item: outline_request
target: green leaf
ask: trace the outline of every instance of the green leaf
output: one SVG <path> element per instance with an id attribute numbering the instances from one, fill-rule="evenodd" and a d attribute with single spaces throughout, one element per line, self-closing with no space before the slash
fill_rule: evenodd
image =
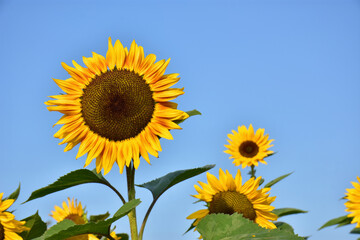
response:
<path id="1" fill-rule="evenodd" d="M 129 240 L 129 235 L 125 233 L 120 233 L 122 234 L 115 234 L 119 237 L 121 237 L 121 240 Z"/>
<path id="2" fill-rule="evenodd" d="M 126 203 L 115 213 L 113 217 L 109 219 L 96 222 L 91 222 L 81 225 L 77 225 L 71 221 L 66 219 L 58 223 L 52 227 L 47 231 L 40 237 L 35 240 L 62 240 L 71 237 L 83 234 L 98 234 L 103 236 L 110 235 L 110 230 L 111 224 L 127 214 L 138 205 L 142 202 L 138 199 L 134 199 Z"/>
<path id="3" fill-rule="evenodd" d="M 12 199 L 16 201 L 19 195 L 20 191 L 20 184 L 19 182 L 18 188 L 11 194 L 7 197 L 4 199 Z"/>
<path id="4" fill-rule="evenodd" d="M 283 231 L 279 229 L 266 229 L 261 227 L 257 224 L 252 221 L 245 218 L 240 214 L 235 213 L 231 215 L 223 214 L 211 214 L 202 219 L 197 226 L 197 229 L 202 236 L 204 240 L 244 240 L 252 239 L 260 240 L 258 239 L 277 240 L 302 240 L 304 239 L 288 231 Z"/>
<path id="5" fill-rule="evenodd" d="M 276 225 L 277 229 L 284 231 L 288 231 L 289 232 L 294 233 L 294 230 L 292 226 L 284 222 L 275 222 L 274 224 Z"/>
<path id="6" fill-rule="evenodd" d="M 352 229 L 353 230 L 349 233 L 356 234 L 360 234 L 360 228 L 356 228 Z"/>
<path id="7" fill-rule="evenodd" d="M 88 221 L 92 222 L 96 222 L 101 221 L 106 219 L 110 216 L 109 212 L 104 213 L 106 214 L 92 215 L 90 216 L 90 220 Z"/>
<path id="8" fill-rule="evenodd" d="M 165 191 L 176 184 L 209 170 L 215 166 L 216 165 L 206 165 L 206 166 L 198 168 L 193 169 L 181 170 L 170 173 L 164 176 L 146 183 L 140 185 L 136 185 L 136 186 L 145 188 L 151 191 L 151 192 L 153 196 L 154 200 L 159 198 Z"/>
<path id="9" fill-rule="evenodd" d="M 307 213 L 307 211 L 302 210 L 294 208 L 276 208 L 278 209 L 274 209 L 272 212 L 276 214 L 278 217 L 282 217 L 288 215 L 303 213 Z"/>
<path id="10" fill-rule="evenodd" d="M 193 110 L 185 112 L 189 115 L 189 117 L 197 115 L 201 115 L 201 113 L 197 110 L 195 109 Z M 187 119 L 182 119 L 184 120 L 175 120 L 174 123 L 179 124 L 185 121 Z"/>
<path id="11" fill-rule="evenodd" d="M 317 230 L 319 230 L 324 228 L 327 227 L 340 224 L 344 223 L 349 222 L 349 218 L 351 223 L 352 218 L 350 218 L 345 215 L 345 216 L 340 217 L 332 219 L 327 222 L 322 226 Z"/>
<path id="12" fill-rule="evenodd" d="M 24 231 L 20 233 L 20 236 L 25 240 L 32 239 L 40 236 L 47 230 L 47 226 L 45 222 L 43 222 L 41 218 L 38 214 L 38 212 L 35 213 L 35 214 L 24 219 L 21 221 L 26 221 L 25 225 L 23 225 L 30 228 L 30 230 L 28 231 Z"/>
<path id="13" fill-rule="evenodd" d="M 293 173 L 293 172 L 286 174 L 279 177 L 271 181 L 264 186 L 266 188 L 272 187 L 274 185 L 283 179 L 287 177 Z"/>
<path id="14" fill-rule="evenodd" d="M 92 171 L 85 169 L 81 169 L 74 171 L 67 174 L 59 178 L 58 180 L 51 184 L 46 187 L 44 187 L 33 192 L 29 198 L 29 199 L 24 202 L 25 203 L 32 200 L 43 197 L 49 194 L 69 188 L 75 186 L 82 184 L 89 183 L 100 183 L 109 186 L 111 186 L 109 182 L 100 174 L 102 173 L 96 173 L 95 169 Z"/>

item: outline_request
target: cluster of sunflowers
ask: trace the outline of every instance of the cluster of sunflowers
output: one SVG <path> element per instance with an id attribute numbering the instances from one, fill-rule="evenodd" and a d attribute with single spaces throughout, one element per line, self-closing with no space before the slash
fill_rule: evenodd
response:
<path id="1" fill-rule="evenodd" d="M 191 116 L 199 114 L 196 110 L 185 112 L 176 108 L 177 104 L 171 101 L 184 93 L 182 88 L 170 88 L 180 80 L 177 74 L 164 74 L 170 60 L 161 60 L 157 62 L 154 54 L 145 55 L 142 47 L 133 42 L 129 50 L 118 40 L 113 45 L 110 37 L 106 57 L 93 53 L 93 57 L 83 59 L 84 67 L 73 61 L 74 68 L 62 63 L 65 70 L 70 74 L 70 78 L 63 80 L 53 79 L 65 94 L 51 96 L 52 100 L 46 102 L 49 111 L 56 111 L 64 114 L 56 124 L 63 124 L 54 136 L 63 140 L 59 144 L 67 144 L 64 151 L 68 151 L 80 144 L 76 159 L 87 154 L 84 168 L 96 158 L 96 167 L 94 171 L 80 169 L 63 176 L 49 186 L 34 191 L 27 201 L 33 200 L 58 191 L 81 184 L 90 183 L 100 183 L 112 189 L 122 201 L 123 205 L 111 218 L 109 213 L 88 218 L 80 202 L 70 198 L 59 207 L 57 205 L 51 215 L 58 223 L 48 228 L 37 213 L 21 221 L 16 221 L 12 211 L 7 211 L 19 195 L 19 188 L 12 194 L 3 200 L 3 193 L 0 194 L 0 240 L 40 239 L 111 239 L 128 239 L 127 234 L 116 234 L 111 224 L 125 215 L 129 217 L 131 240 L 142 240 L 146 222 L 155 203 L 166 190 L 180 182 L 205 172 L 215 166 L 210 165 L 194 169 L 183 170 L 170 173 L 155 180 L 136 186 L 145 188 L 151 191 L 154 199 L 149 208 L 138 232 L 135 207 L 141 202 L 135 197 L 135 185 L 134 181 L 135 171 L 139 167 L 141 157 L 150 164 L 149 154 L 158 158 L 158 152 L 162 150 L 159 138 L 173 139 L 170 130 L 182 128 L 178 125 Z M 262 189 L 263 179 L 255 177 L 255 168 L 260 163 L 266 164 L 264 159 L 274 154 L 270 149 L 272 141 L 262 128 L 255 132 L 251 124 L 248 128 L 242 126 L 228 135 L 228 143 L 226 153 L 230 154 L 235 166 L 250 167 L 251 178 L 245 183 L 238 168 L 235 178 L 226 170 L 219 169 L 219 178 L 207 172 L 207 183 L 199 182 L 195 187 L 197 193 L 194 197 L 205 203 L 206 208 L 196 211 L 186 218 L 194 220 L 191 227 L 199 231 L 204 239 L 221 239 L 227 235 L 212 237 L 206 234 L 201 226 L 205 219 L 211 216 L 232 216 L 246 220 L 246 224 L 252 224 L 250 233 L 252 238 L 261 239 L 262 237 L 281 235 L 280 231 L 285 223 L 274 222 L 281 216 L 303 212 L 297 209 L 275 209 L 271 204 L 276 198 L 269 196 L 270 187 L 288 175 L 284 175 L 268 183 Z M 350 213 L 346 216 L 327 222 L 323 227 L 337 224 L 342 225 L 357 223 L 356 227 L 360 227 L 360 183 L 353 183 L 355 189 L 348 189 L 346 208 Z M 128 201 L 107 181 L 101 173 L 106 175 L 116 163 L 121 174 L 126 169 L 128 192 Z M 303 239 L 293 234 L 288 239 Z M 249 239 L 245 236 L 230 239 Z M 279 231 L 272 233 L 273 228 Z"/>

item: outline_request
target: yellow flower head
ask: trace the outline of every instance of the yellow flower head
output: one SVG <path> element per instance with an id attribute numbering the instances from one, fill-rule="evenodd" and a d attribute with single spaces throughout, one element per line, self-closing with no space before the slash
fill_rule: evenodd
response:
<path id="1" fill-rule="evenodd" d="M 258 129 L 255 134 L 251 123 L 248 130 L 244 125 L 238 128 L 238 132 L 232 129 L 232 134 L 228 134 L 228 138 L 231 140 L 227 140 L 230 145 L 224 145 L 228 149 L 223 152 L 230 154 L 230 159 L 234 159 L 233 163 L 237 166 L 242 165 L 242 169 L 248 166 L 258 166 L 258 162 L 266 164 L 264 158 L 273 153 L 274 152 L 267 149 L 274 145 L 270 145 L 273 140 L 274 139 L 268 140 L 268 134 L 264 135 L 264 129 Z"/>
<path id="2" fill-rule="evenodd" d="M 348 200 L 345 204 L 345 206 L 348 208 L 344 211 L 350 212 L 347 216 L 353 218 L 351 222 L 352 223 L 356 223 L 356 228 L 359 228 L 360 226 L 360 179 L 358 176 L 357 178 L 358 182 L 352 182 L 352 185 L 355 187 L 351 189 L 346 189 L 347 191 L 345 199 L 349 199 Z"/>
<path id="3" fill-rule="evenodd" d="M 277 216 L 271 212 L 275 207 L 269 205 L 274 201 L 276 197 L 269 197 L 270 188 L 258 189 L 261 178 L 252 178 L 243 184 L 240 170 L 238 170 L 235 180 L 230 173 L 226 169 L 225 173 L 221 168 L 219 171 L 219 180 L 213 175 L 207 172 L 207 178 L 208 184 L 198 181 L 200 186 L 196 185 L 194 186 L 198 194 L 193 196 L 207 203 L 208 208 L 197 211 L 188 216 L 187 219 L 196 219 L 194 226 L 198 224 L 200 220 L 209 214 L 216 213 L 232 214 L 236 212 L 241 214 L 246 218 L 252 220 L 260 226 L 269 229 L 273 229 L 277 227 L 271 222 L 277 219 Z"/>
<path id="4" fill-rule="evenodd" d="M 51 211 L 53 215 L 49 215 L 51 216 L 58 222 L 60 222 L 66 219 L 73 221 L 76 224 L 83 224 L 87 223 L 86 214 L 85 215 L 84 209 L 80 202 L 78 203 L 76 199 L 72 199 L 68 198 L 68 202 L 66 204 L 65 200 L 62 204 L 62 208 L 58 206 L 55 206 L 55 211 Z M 85 234 L 81 235 L 69 238 L 66 240 L 98 240 L 98 239 L 95 235 L 91 234 Z M 113 233 L 112 231 L 111 235 L 114 239 L 118 240 L 122 238 L 121 237 L 117 237 L 114 231 Z"/>
<path id="5" fill-rule="evenodd" d="M 83 59 L 86 68 L 73 61 L 74 68 L 62 63 L 62 65 L 71 77 L 66 80 L 53 79 L 66 94 L 51 96 L 54 100 L 49 100 L 45 104 L 49 105 L 48 110 L 61 112 L 64 116 L 55 124 L 64 124 L 54 136 L 63 140 L 60 144 L 68 143 L 64 151 L 70 150 L 80 142 L 80 147 L 76 159 L 87 153 L 85 167 L 96 158 L 96 168 L 99 173 L 103 168 L 105 174 L 109 172 L 116 161 L 122 174 L 125 165 L 129 166 L 132 161 L 136 170 L 140 163 L 140 155 L 150 164 L 148 153 L 156 157 L 162 149 L 158 138 L 174 139 L 168 130 L 175 129 L 182 129 L 173 121 L 186 119 L 189 114 L 177 109 L 177 104 L 170 101 L 183 94 L 183 88 L 169 88 L 179 81 L 178 74 L 164 74 L 169 62 L 164 60 L 155 62 L 156 58 L 155 54 L 144 55 L 144 49 L 133 41 L 129 50 L 123 47 L 118 39 L 113 46 L 110 37 L 106 57 L 93 53 L 93 57 Z"/>
<path id="6" fill-rule="evenodd" d="M 4 193 L 0 193 L 0 240 L 22 240 L 22 236 L 21 238 L 17 233 L 22 233 L 20 232 L 29 230 L 29 228 L 23 225 L 27 222 L 23 221 L 19 221 L 15 220 L 15 216 L 10 212 L 5 211 L 13 204 L 15 200 L 11 199 L 6 200 L 2 200 L 3 194 Z"/>

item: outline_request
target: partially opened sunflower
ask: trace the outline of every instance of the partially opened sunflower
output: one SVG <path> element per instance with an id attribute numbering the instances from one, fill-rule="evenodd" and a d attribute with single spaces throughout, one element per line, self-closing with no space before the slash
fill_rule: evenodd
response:
<path id="1" fill-rule="evenodd" d="M 150 164 L 148 153 L 158 158 L 158 152 L 162 150 L 159 138 L 173 139 L 169 129 L 182 129 L 173 121 L 186 119 L 189 114 L 177 109 L 177 104 L 170 101 L 183 94 L 183 88 L 169 88 L 179 81 L 178 74 L 164 74 L 169 62 L 164 60 L 155 62 L 156 58 L 155 54 L 144 55 L 143 48 L 133 41 L 129 50 L 123 47 L 118 39 L 113 46 L 109 37 L 108 50 L 105 57 L 95 53 L 89 58 L 83 57 L 83 61 L 86 67 L 81 66 L 73 61 L 74 68 L 62 62 L 62 65 L 71 77 L 66 80 L 53 79 L 65 94 L 51 96 L 54 100 L 47 100 L 48 110 L 61 112 L 65 115 L 55 124 L 64 124 L 54 136 L 63 140 L 60 144 L 68 143 L 64 151 L 70 150 L 75 146 L 80 143 L 76 159 L 86 154 L 85 168 L 96 158 L 96 169 L 99 173 L 103 168 L 105 174 L 109 172 L 116 161 L 122 174 L 125 165 L 129 166 L 132 161 L 136 170 L 140 163 L 140 155 Z"/>
<path id="2" fill-rule="evenodd" d="M 0 193 L 0 240 L 22 240 L 23 238 L 17 234 L 24 231 L 29 230 L 29 228 L 23 225 L 27 222 L 23 221 L 19 221 L 15 220 L 15 217 L 11 212 L 7 211 L 9 207 L 13 204 L 15 200 L 11 199 L 3 200 L 2 201 L 3 193 Z"/>
<path id="3" fill-rule="evenodd" d="M 356 228 L 359 228 L 360 226 L 360 179 L 358 176 L 357 178 L 357 182 L 351 182 L 354 187 L 355 188 L 347 189 L 346 188 L 347 191 L 345 199 L 349 199 L 348 200 L 345 204 L 347 213 L 348 212 L 350 212 L 347 216 L 351 218 L 353 218 L 351 222 L 352 223 L 356 223 Z"/>
<path id="4" fill-rule="evenodd" d="M 269 197 L 270 188 L 258 189 L 261 177 L 248 179 L 243 185 L 240 171 L 239 169 L 234 180 L 232 176 L 226 169 L 225 173 L 221 168 L 219 171 L 219 179 L 207 172 L 207 179 L 208 183 L 198 182 L 200 186 L 194 185 L 195 188 L 198 194 L 192 196 L 207 203 L 208 208 L 197 211 L 188 216 L 187 219 L 195 219 L 194 226 L 198 224 L 201 219 L 210 214 L 218 213 L 229 214 L 237 213 L 241 214 L 246 218 L 253 221 L 263 228 L 272 229 L 276 228 L 275 224 L 271 221 L 277 220 L 277 215 L 271 212 L 275 208 L 269 205 L 274 201 L 276 197 Z"/>
<path id="5" fill-rule="evenodd" d="M 62 203 L 62 207 L 56 206 L 55 205 L 55 209 L 50 216 L 51 216 L 58 222 L 60 222 L 66 219 L 73 221 L 74 223 L 78 225 L 87 223 L 88 221 L 82 205 L 80 201 L 79 204 L 76 199 L 72 199 L 68 198 L 68 201 Z M 91 234 L 83 234 L 77 236 L 71 237 L 65 240 L 100 240 L 95 235 Z M 110 236 L 117 240 L 121 239 L 122 238 L 116 236 L 115 232 L 112 232 Z"/>

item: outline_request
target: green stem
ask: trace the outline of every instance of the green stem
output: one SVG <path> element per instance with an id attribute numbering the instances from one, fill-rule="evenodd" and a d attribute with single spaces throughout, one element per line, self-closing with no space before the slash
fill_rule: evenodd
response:
<path id="1" fill-rule="evenodd" d="M 157 199 L 154 199 L 146 213 L 142 224 L 140 230 L 139 236 L 139 240 L 142 240 L 143 236 L 144 229 L 148 218 L 152 209 L 155 204 Z"/>
<path id="2" fill-rule="evenodd" d="M 256 173 L 255 166 L 253 165 L 251 165 L 251 169 L 250 173 L 251 177 L 252 177 L 256 178 L 255 173 Z"/>
<path id="3" fill-rule="evenodd" d="M 135 199 L 135 187 L 134 183 L 135 175 L 135 170 L 132 164 L 128 167 L 126 167 L 127 180 L 128 192 L 128 200 L 130 201 L 134 199 Z M 131 240 L 138 240 L 137 223 L 136 216 L 136 212 L 135 207 L 128 215 L 130 225 L 131 235 Z"/>

